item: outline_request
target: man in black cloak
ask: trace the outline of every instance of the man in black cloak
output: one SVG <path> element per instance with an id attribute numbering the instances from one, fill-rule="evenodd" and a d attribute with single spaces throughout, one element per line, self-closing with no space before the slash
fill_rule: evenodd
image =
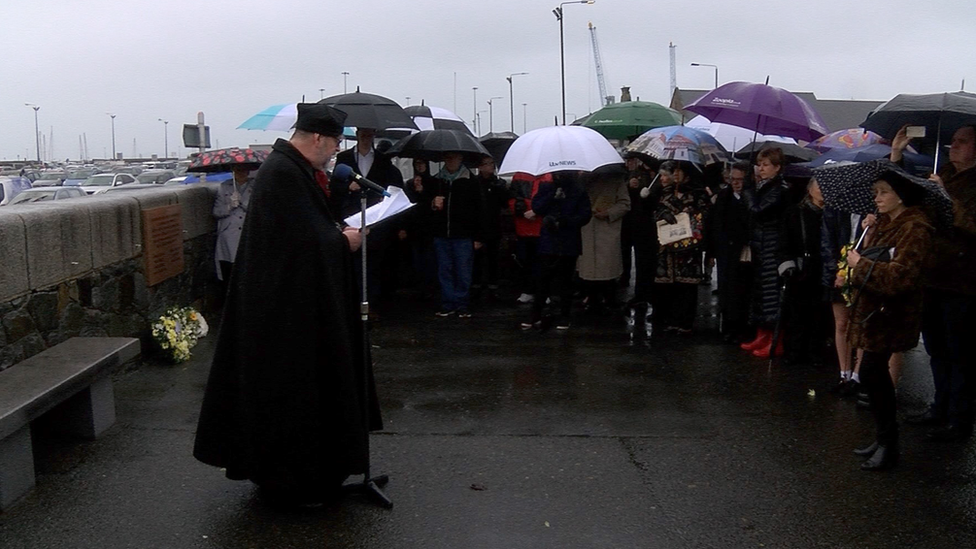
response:
<path id="1" fill-rule="evenodd" d="M 363 337 L 352 260 L 363 239 L 357 229 L 342 228 L 327 207 L 328 180 L 323 170 L 337 150 L 346 114 L 326 105 L 299 103 L 294 135 L 288 140 L 278 139 L 256 176 L 250 207 L 243 229 L 197 430 L 194 456 L 204 463 L 225 468 L 228 479 L 248 479 L 262 487 L 262 495 L 295 503 L 316 503 L 336 495 L 348 475 L 365 472 L 368 461 L 368 432 L 382 428 L 370 363 L 363 364 Z M 368 404 L 364 401 L 365 374 L 368 378 Z"/>

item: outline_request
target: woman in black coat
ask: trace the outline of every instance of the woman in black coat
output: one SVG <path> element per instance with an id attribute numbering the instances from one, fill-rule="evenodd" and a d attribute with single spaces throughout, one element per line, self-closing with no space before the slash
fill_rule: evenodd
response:
<path id="1" fill-rule="evenodd" d="M 780 313 L 780 277 L 790 266 L 782 261 L 784 254 L 784 216 L 789 203 L 789 189 L 781 174 L 786 159 L 780 148 L 769 148 L 759 152 L 757 159 L 757 185 L 744 188 L 743 195 L 749 210 L 752 229 L 751 251 L 755 274 L 753 286 L 751 319 L 758 329 L 755 340 L 740 345 L 743 350 L 751 351 L 754 356 L 768 358 L 771 352 L 772 331 Z M 775 351 L 780 354 L 783 350 L 778 347 Z"/>
<path id="2" fill-rule="evenodd" d="M 807 194 L 799 203 L 790 205 L 785 214 L 786 253 L 785 260 L 795 262 L 795 270 L 791 273 L 784 306 L 784 327 L 788 337 L 784 339 L 787 361 L 793 363 L 810 361 L 817 363 L 822 362 L 824 345 L 827 339 L 828 309 L 822 298 L 821 279 L 822 275 L 821 234 L 824 200 L 816 181 L 811 179 L 807 185 Z"/>

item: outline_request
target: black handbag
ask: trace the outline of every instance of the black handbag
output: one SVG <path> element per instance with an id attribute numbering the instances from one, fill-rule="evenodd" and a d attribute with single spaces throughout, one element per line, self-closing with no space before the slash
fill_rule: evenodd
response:
<path id="1" fill-rule="evenodd" d="M 875 246 L 866 248 L 860 252 L 861 257 L 872 261 L 873 262 L 867 272 L 864 281 L 858 290 L 857 295 L 855 296 L 851 306 L 852 311 L 854 311 L 861 294 L 870 279 L 873 270 L 877 263 L 886 263 L 892 261 L 891 252 L 894 248 L 882 246 Z M 862 325 L 872 318 L 875 314 L 884 310 L 884 303 L 879 308 L 871 312 L 862 321 L 856 321 L 856 323 Z"/>

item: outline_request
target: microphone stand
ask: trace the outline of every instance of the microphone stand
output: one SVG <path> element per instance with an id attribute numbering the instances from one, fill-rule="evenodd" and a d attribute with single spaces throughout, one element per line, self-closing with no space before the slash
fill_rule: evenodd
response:
<path id="1" fill-rule="evenodd" d="M 367 237 L 366 216 L 368 187 L 362 185 L 360 190 L 361 222 L 360 231 L 362 235 L 361 253 L 362 285 L 360 311 L 363 335 L 362 340 L 363 374 L 363 415 L 366 428 L 365 446 L 366 450 L 366 464 L 362 482 L 356 482 L 343 485 L 343 490 L 347 493 L 363 493 L 370 499 L 382 507 L 388 509 L 392 509 L 393 503 L 381 489 L 390 481 L 388 475 L 371 476 L 370 461 L 369 427 L 370 423 L 370 375 L 369 311 L 367 277 Z"/>

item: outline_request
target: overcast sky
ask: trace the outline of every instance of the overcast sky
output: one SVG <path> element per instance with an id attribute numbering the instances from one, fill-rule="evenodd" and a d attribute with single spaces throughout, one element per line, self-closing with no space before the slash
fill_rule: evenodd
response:
<path id="1" fill-rule="evenodd" d="M 425 103 L 454 110 L 471 124 L 475 85 L 482 132 L 511 130 L 508 74 L 529 72 L 514 78 L 515 132 L 523 132 L 523 108 L 528 129 L 551 125 L 560 112 L 559 24 L 552 12 L 557 0 L 275 0 L 3 0 L 0 4 L 0 159 L 35 158 L 34 113 L 25 103 L 39 104 L 39 126 L 49 141 L 52 126 L 55 157 L 79 159 L 79 136 L 85 134 L 91 156 L 111 155 L 111 119 L 106 113 L 115 113 L 116 148 L 126 156 L 164 153 L 164 120 L 168 120 L 170 152 L 180 151 L 180 128 L 202 110 L 220 147 L 272 142 L 286 133 L 234 129 L 250 116 L 274 104 L 307 101 L 343 92 L 343 71 L 348 72 L 348 89 L 385 95 L 403 105 Z M 710 90 L 714 77 L 713 68 L 689 66 L 693 62 L 718 64 L 720 81 L 764 81 L 793 91 L 812 91 L 820 98 L 886 100 L 899 93 L 927 93 L 958 90 L 965 77 L 968 91 L 976 91 L 976 4 L 971 0 L 810 0 L 699 0 L 692 2 L 649 0 L 598 0 L 592 5 L 566 5 L 564 21 L 568 118 L 581 116 L 600 107 L 588 22 L 596 26 L 609 93 L 619 96 L 621 86 L 630 86 L 634 98 L 669 103 L 669 41 L 676 45 L 677 86 Z M 487 99 L 493 98 L 493 122 L 489 122 Z"/>

